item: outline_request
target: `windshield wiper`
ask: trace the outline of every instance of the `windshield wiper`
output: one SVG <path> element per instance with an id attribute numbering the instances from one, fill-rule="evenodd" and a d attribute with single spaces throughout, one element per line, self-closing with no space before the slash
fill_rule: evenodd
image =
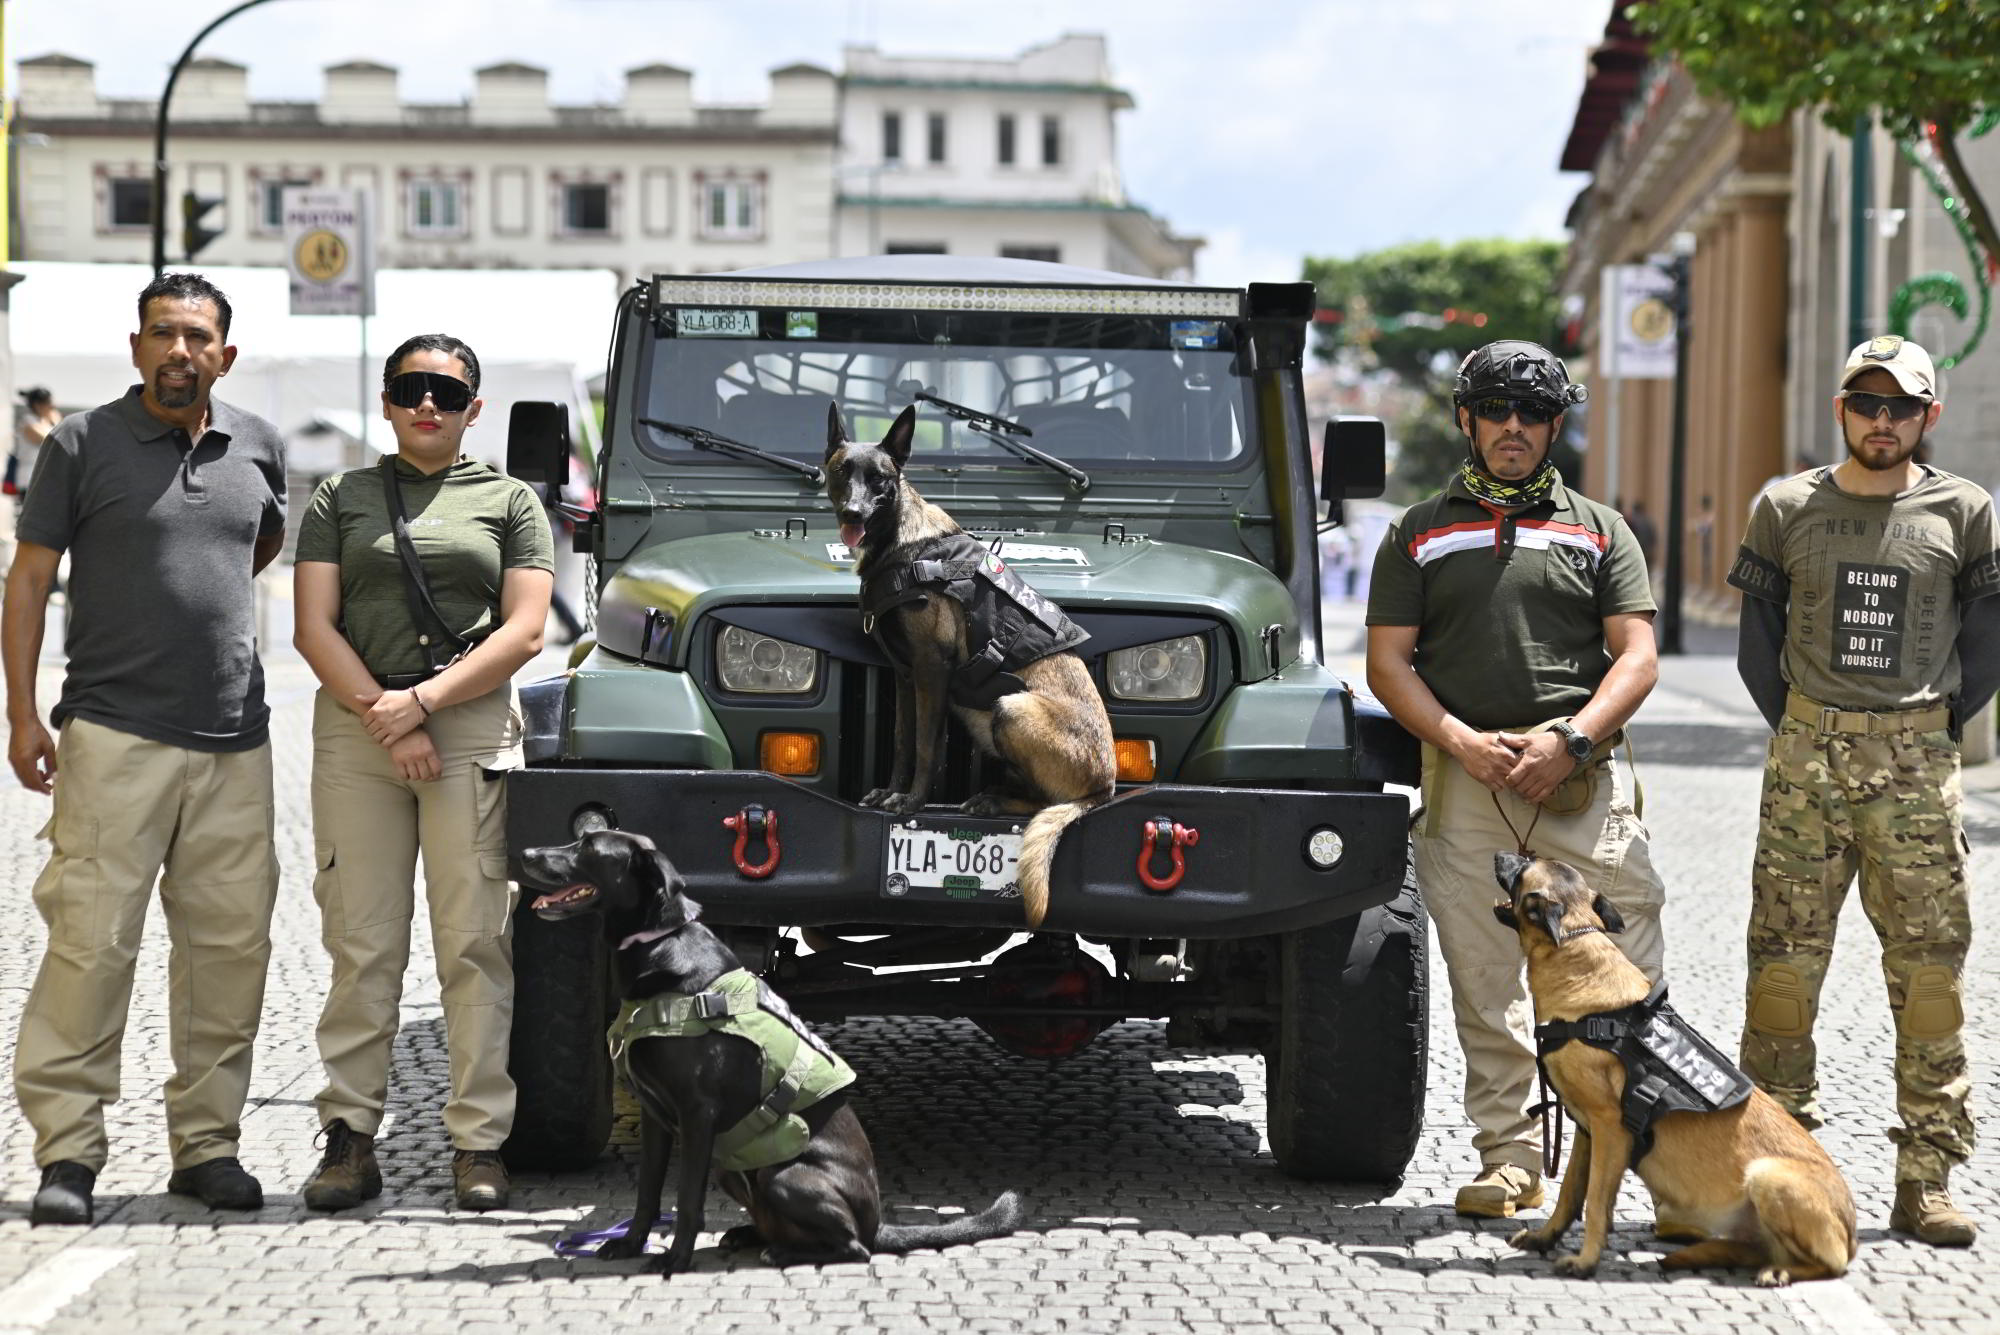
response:
<path id="1" fill-rule="evenodd" d="M 824 483 L 824 474 L 821 469 L 700 428 L 641 416 L 640 423 L 684 438 L 697 447 L 759 460 L 805 476 L 816 486 Z"/>
<path id="2" fill-rule="evenodd" d="M 918 392 L 913 398 L 936 405 L 950 416 L 966 422 L 975 431 L 1020 456 L 1039 463 L 1064 475 L 1081 491 L 1088 491 L 1091 480 L 1085 472 L 1071 464 L 1010 437 L 1014 434 L 1032 436 L 1032 430 L 1023 424 L 953 402 L 927 392 Z"/>

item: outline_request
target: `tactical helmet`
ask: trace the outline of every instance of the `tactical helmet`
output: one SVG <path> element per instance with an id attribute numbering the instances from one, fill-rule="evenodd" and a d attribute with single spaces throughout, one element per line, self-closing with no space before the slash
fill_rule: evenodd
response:
<path id="1" fill-rule="evenodd" d="M 1478 399 L 1494 396 L 1540 403 L 1556 414 L 1588 399 L 1587 387 L 1570 380 L 1565 363 L 1539 344 L 1523 340 L 1499 340 L 1475 350 L 1464 359 L 1457 372 L 1454 388 L 1454 405 L 1464 407 Z"/>

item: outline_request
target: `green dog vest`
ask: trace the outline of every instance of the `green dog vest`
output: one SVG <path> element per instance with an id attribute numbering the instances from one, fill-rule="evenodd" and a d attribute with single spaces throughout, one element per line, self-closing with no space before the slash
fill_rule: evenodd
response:
<path id="1" fill-rule="evenodd" d="M 629 1046 L 645 1038 L 691 1038 L 717 1032 L 750 1041 L 757 1046 L 762 1060 L 761 1103 L 743 1119 L 717 1136 L 714 1153 L 715 1166 L 724 1171 L 748 1171 L 797 1158 L 810 1140 L 810 1130 L 799 1113 L 854 1082 L 855 1072 L 792 1014 L 788 1006 L 748 970 L 739 968 L 719 976 L 704 993 L 692 994 L 670 992 L 625 1002 L 608 1033 L 609 1051 L 621 1077 L 630 1085 Z"/>

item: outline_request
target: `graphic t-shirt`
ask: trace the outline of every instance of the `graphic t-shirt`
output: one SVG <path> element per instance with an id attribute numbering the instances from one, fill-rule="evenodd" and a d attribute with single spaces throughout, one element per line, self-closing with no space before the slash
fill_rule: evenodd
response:
<path id="1" fill-rule="evenodd" d="M 1793 689 L 1823 704 L 1859 710 L 1902 710 L 1944 703 L 1959 690 L 1960 668 L 1955 648 L 1962 604 L 2000 592 L 2000 538 L 1989 493 L 1963 478 L 1929 467 L 1916 487 L 1895 496 L 1856 496 L 1838 488 L 1831 467 L 1821 467 L 1776 484 L 1759 500 L 1728 582 L 1748 595 L 1786 606 L 1788 621 L 1780 668 Z"/>

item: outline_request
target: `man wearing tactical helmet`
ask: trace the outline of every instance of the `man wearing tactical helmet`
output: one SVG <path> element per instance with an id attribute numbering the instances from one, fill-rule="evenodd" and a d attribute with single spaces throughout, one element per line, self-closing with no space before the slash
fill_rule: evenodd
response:
<path id="1" fill-rule="evenodd" d="M 1663 948 L 1658 918 L 1665 894 L 1612 749 L 1657 678 L 1652 599 L 1643 554 L 1617 510 L 1569 491 L 1547 455 L 1567 409 L 1587 397 L 1560 359 L 1531 341 L 1502 340 L 1473 351 L 1458 368 L 1453 403 L 1469 456 L 1442 493 L 1411 508 L 1387 533 L 1375 561 L 1368 613 L 1368 684 L 1401 724 L 1424 742 L 1423 813 L 1413 835 L 1417 874 L 1445 958 L 1466 1066 L 1465 1104 L 1482 1170 L 1455 1198 L 1460 1214 L 1501 1218 L 1542 1203 L 1540 1131 L 1531 1112 L 1536 1053 L 1517 940 L 1493 918 L 1493 854 L 1525 845 L 1575 865 L 1624 918 L 1621 948 L 1653 981 L 1660 977 Z"/>

